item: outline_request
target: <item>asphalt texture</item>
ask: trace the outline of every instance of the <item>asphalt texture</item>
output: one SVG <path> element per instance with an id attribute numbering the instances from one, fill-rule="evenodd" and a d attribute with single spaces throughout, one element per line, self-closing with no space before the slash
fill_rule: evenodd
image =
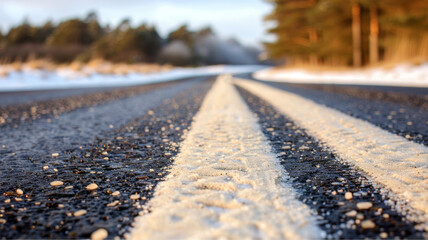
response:
<path id="1" fill-rule="evenodd" d="M 213 82 L 200 79 L 153 87 L 148 92 L 119 100 L 104 102 L 95 107 L 82 108 L 59 115 L 59 118 L 48 122 L 42 117 L 28 124 L 20 124 L 18 128 L 4 127 L 3 131 L 9 132 L 9 137 L 2 136 L 0 147 L 1 164 L 0 201 L 0 238 L 86 238 L 98 228 L 108 229 L 109 237 L 123 237 L 133 220 L 140 212 L 144 212 L 144 203 L 150 198 L 157 183 L 162 180 L 172 159 L 177 152 L 182 136 L 190 126 L 193 116 L 198 110 L 205 95 Z M 33 134 L 41 136 L 40 129 L 46 129 L 45 143 L 36 137 L 19 146 L 19 142 L 12 146 L 10 139 L 25 138 Z M 92 183 L 97 184 L 98 188 L 90 191 L 86 187 Z M 55 187 L 50 185 L 54 181 L 62 181 L 62 185 Z M 61 138 L 54 138 L 59 132 L 65 135 Z M 56 148 L 57 156 L 52 154 L 52 148 Z M 84 131 L 90 131 L 90 134 L 80 136 Z M 58 103 L 53 100 L 51 106 L 56 107 Z M 67 124 L 76 124 L 67 129 Z M 25 136 L 26 130 L 31 132 Z M 24 193 L 17 192 L 20 188 Z M 85 125 L 79 128 L 78 124 Z"/>
<path id="2" fill-rule="evenodd" d="M 363 98 L 369 100 L 377 100 L 405 105 L 424 109 L 428 111 L 428 88 L 408 87 L 379 86 L 370 86 L 364 85 L 360 86 L 356 85 L 338 85 L 316 84 L 290 84 L 291 86 L 308 89 L 318 90 L 326 92 L 335 93 L 342 93 L 350 96 Z"/>
<path id="3" fill-rule="evenodd" d="M 368 99 L 361 97 L 357 97 L 348 95 L 344 92 L 339 93 L 322 91 L 290 86 L 286 84 L 269 83 L 269 85 L 288 91 L 295 93 L 319 103 L 335 109 L 354 117 L 367 121 L 391 133 L 404 137 L 408 140 L 428 146 L 428 110 L 423 108 L 409 106 L 405 104 L 401 104 L 384 100 L 378 100 Z M 362 92 L 359 96 L 363 96 Z"/>
<path id="4" fill-rule="evenodd" d="M 110 238 L 123 238 L 131 226 L 136 216 L 149 212 L 145 205 L 154 193 L 155 186 L 167 175 L 174 156 L 178 153 L 180 144 L 212 83 L 212 78 L 192 78 L 178 81 L 123 88 L 58 90 L 0 94 L 0 163 L 0 239 L 31 238 L 88 238 L 96 229 L 103 228 L 107 230 Z M 325 239 L 399 238 L 420 239 L 428 236 L 419 228 L 417 220 L 404 202 L 397 200 L 388 192 L 368 179 L 362 171 L 346 164 L 319 142 L 288 118 L 280 114 L 269 104 L 248 92 L 238 88 L 241 95 L 258 118 L 263 131 L 299 193 L 299 199 L 310 207 L 319 216 L 319 225 L 326 233 Z M 267 82 L 268 85 L 294 93 L 368 122 L 418 143 L 428 145 L 428 113 L 426 101 L 428 94 L 426 89 L 399 88 L 368 86 L 327 86 Z M 358 210 L 356 205 L 361 202 L 370 202 L 374 205 L 368 210 Z M 374 223 L 374 228 L 363 229 L 360 224 L 368 219 Z M 98 189 L 88 190 L 87 186 L 94 182 Z M 352 199 L 345 199 L 345 192 L 353 192 Z M 62 185 L 54 187 L 50 184 L 55 181 L 61 181 Z"/>
<path id="5" fill-rule="evenodd" d="M 117 100 L 131 97 L 137 95 L 162 87 L 171 86 L 178 82 L 185 81 L 189 79 L 181 79 L 181 80 L 128 87 L 115 88 L 85 89 L 56 90 L 46 91 L 0 93 L 0 99 L 4 102 L 15 102 L 16 104 L 0 105 L 0 128 L 10 126 L 16 127 L 22 123 L 27 123 L 41 118 L 52 117 L 56 117 L 61 114 L 81 108 L 91 107 Z"/>
<path id="6" fill-rule="evenodd" d="M 35 102 L 36 101 L 55 99 L 67 97 L 92 93 L 96 93 L 104 91 L 110 91 L 115 89 L 111 87 L 107 87 L 105 88 L 87 88 L 65 89 L 39 90 L 20 91 L 0 92 L 0 106 L 11 105 L 16 105 Z"/>
<path id="7" fill-rule="evenodd" d="M 315 102 L 337 110 L 349 115 L 369 122 L 389 132 L 404 137 L 408 140 L 428 146 L 428 88 L 391 87 L 385 86 L 360 86 L 338 85 L 293 84 L 287 83 L 259 81 L 270 86 L 290 92 L 311 100 Z M 249 74 L 237 76 L 240 77 L 254 80 Z"/>
<path id="8" fill-rule="evenodd" d="M 313 209 L 320 216 L 319 225 L 327 234 L 326 239 L 335 239 L 342 238 L 346 239 L 379 238 L 387 236 L 387 238 L 413 238 L 422 239 L 424 233 L 420 230 L 415 229 L 416 225 L 421 223 L 409 221 L 402 213 L 403 203 L 389 198 L 385 191 L 375 185 L 361 173 L 336 157 L 334 153 L 329 151 L 320 143 L 284 115 L 279 114 L 271 105 L 238 86 L 239 91 L 246 102 L 259 119 L 260 124 L 264 133 L 268 139 L 273 150 L 281 160 L 281 164 L 293 180 L 293 187 L 299 191 L 299 199 Z M 370 202 L 374 205 L 369 210 L 359 210 L 356 205 L 360 202 Z M 374 228 L 364 230 L 361 226 L 361 221 L 369 220 L 376 224 Z M 353 193 L 352 199 L 345 199 L 345 192 Z"/>
<path id="9" fill-rule="evenodd" d="M 151 108 L 161 103 L 166 97 L 173 96 L 197 83 L 200 79 L 196 79 L 177 83 L 172 85 L 166 86 L 157 85 L 153 86 L 143 86 L 142 89 L 150 89 L 143 93 L 114 101 L 105 102 L 94 107 L 79 108 L 56 116 L 49 115 L 43 116 L 31 122 L 24 123 L 17 119 L 18 124 L 7 124 L 1 127 L 0 144 L 0 172 L 2 172 L 2 178 L 8 178 L 13 179 L 19 183 L 15 176 L 25 176 L 25 173 L 35 171 L 40 169 L 49 162 L 54 161 L 58 164 L 62 164 L 61 159 L 52 159 L 51 154 L 56 153 L 62 154 L 62 153 L 74 148 L 79 147 L 84 143 L 89 143 L 97 137 L 103 136 L 105 132 L 108 132 L 123 125 L 147 112 Z M 43 111 L 58 107 L 59 102 L 63 102 L 63 99 L 49 101 L 44 108 L 38 108 Z"/>

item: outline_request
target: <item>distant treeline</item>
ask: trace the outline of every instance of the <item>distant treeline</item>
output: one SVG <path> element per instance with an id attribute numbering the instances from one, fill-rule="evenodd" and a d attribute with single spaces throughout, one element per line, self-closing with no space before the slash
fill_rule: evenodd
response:
<path id="1" fill-rule="evenodd" d="M 92 59 L 102 59 L 114 62 L 122 62 L 131 63 L 142 62 L 179 65 L 233 64 L 257 64 L 259 50 L 242 46 L 237 40 L 223 40 L 217 37 L 210 27 L 195 31 L 191 31 L 184 25 L 173 31 L 164 40 L 158 33 L 155 27 L 143 24 L 137 27 L 132 27 L 128 19 L 123 20 L 115 29 L 108 26 L 101 26 L 95 13 L 91 11 L 85 19 L 72 19 L 64 21 L 56 25 L 51 22 L 47 22 L 42 26 L 34 26 L 27 22 L 12 28 L 5 35 L 0 34 L 0 62 L 4 63 L 18 61 L 25 61 L 33 59 L 48 59 L 55 62 L 88 61 Z"/>
<path id="2" fill-rule="evenodd" d="M 271 57 L 281 59 L 286 59 L 287 63 L 321 65 L 352 65 L 358 67 L 364 65 L 374 65 L 381 61 L 386 62 L 393 62 L 411 60 L 428 61 L 428 0 L 266 0 L 274 4 L 274 11 L 266 17 L 265 21 L 272 21 L 277 24 L 268 31 L 277 37 L 276 42 L 265 43 Z"/>

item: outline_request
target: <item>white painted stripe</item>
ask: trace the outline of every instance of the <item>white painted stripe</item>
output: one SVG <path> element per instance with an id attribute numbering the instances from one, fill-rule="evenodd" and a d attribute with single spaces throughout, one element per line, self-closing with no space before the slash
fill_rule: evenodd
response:
<path id="1" fill-rule="evenodd" d="M 208 94 L 193 123 L 192 128 L 185 139 L 166 180 L 158 185 L 154 197 L 148 204 L 152 212 L 138 218 L 130 235 L 130 239 L 273 239 L 306 239 L 319 238 L 322 233 L 317 226 L 309 208 L 296 199 L 296 193 L 291 186 L 289 178 L 273 154 L 255 118 L 230 82 L 230 77 L 224 76 L 218 79 Z"/>
<path id="2" fill-rule="evenodd" d="M 337 153 L 339 157 L 360 168 L 366 172 L 377 181 L 391 190 L 404 200 L 409 200 L 412 207 L 428 214 L 428 148 L 422 145 L 411 142 L 401 137 L 394 135 L 367 122 L 347 115 L 336 110 L 318 104 L 295 94 L 273 88 L 261 83 L 240 79 L 234 79 L 237 84 L 270 103 L 280 112 L 286 115 L 307 130 L 309 134 L 319 139 Z"/>

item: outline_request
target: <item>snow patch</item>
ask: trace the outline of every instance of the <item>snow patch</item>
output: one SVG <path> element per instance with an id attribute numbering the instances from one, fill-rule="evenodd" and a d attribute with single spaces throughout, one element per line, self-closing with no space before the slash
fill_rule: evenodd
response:
<path id="1" fill-rule="evenodd" d="M 390 69 L 379 68 L 375 68 L 363 70 L 335 71 L 322 71 L 318 72 L 301 69 L 267 69 L 259 71 L 253 74 L 254 78 L 267 81 L 315 84 L 335 84 L 358 85 L 369 85 L 392 86 L 424 87 L 428 87 L 428 63 L 424 63 L 418 66 L 407 64 L 402 64 Z"/>
<path id="2" fill-rule="evenodd" d="M 59 68 L 54 71 L 50 71 L 37 69 L 24 68 L 19 71 L 10 69 L 6 66 L 0 66 L 0 78 L 0 92 L 12 91 L 58 89 L 71 88 L 102 87 L 128 86 L 160 82 L 170 81 L 182 78 L 203 76 L 216 75 L 224 73 L 229 73 L 233 74 L 254 72 L 265 67 L 258 65 L 236 65 L 234 66 L 222 65 L 193 68 L 174 68 L 170 70 L 154 73 L 136 73 L 138 72 L 123 74 L 103 74 L 96 72 L 91 68 L 85 67 L 79 70 L 73 70 L 69 68 Z"/>

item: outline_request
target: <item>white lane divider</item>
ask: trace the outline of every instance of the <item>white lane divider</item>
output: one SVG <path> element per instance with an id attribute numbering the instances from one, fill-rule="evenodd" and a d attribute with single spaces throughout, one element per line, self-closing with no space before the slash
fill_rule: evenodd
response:
<path id="1" fill-rule="evenodd" d="M 273 154 L 255 118 L 230 82 L 230 76 L 221 76 L 207 95 L 184 141 L 166 180 L 157 186 L 154 197 L 149 203 L 150 213 L 137 218 L 129 238 L 134 239 L 311 239 L 323 237 L 323 232 L 317 227 L 315 219 L 308 207 L 296 199 L 296 193 L 289 182 L 289 178 Z"/>
<path id="2" fill-rule="evenodd" d="M 399 136 L 390 133 L 365 121 L 358 119 L 299 96 L 295 94 L 273 88 L 261 83 L 242 79 L 234 79 L 235 83 L 270 103 L 280 112 L 286 115 L 307 130 L 309 134 L 319 139 L 338 154 L 340 158 L 362 169 L 377 181 L 391 190 L 404 200 L 408 200 L 413 208 L 428 213 L 428 148 L 422 145 L 411 142 Z"/>

